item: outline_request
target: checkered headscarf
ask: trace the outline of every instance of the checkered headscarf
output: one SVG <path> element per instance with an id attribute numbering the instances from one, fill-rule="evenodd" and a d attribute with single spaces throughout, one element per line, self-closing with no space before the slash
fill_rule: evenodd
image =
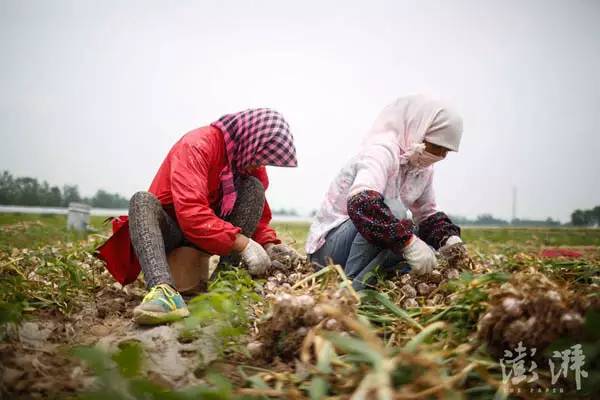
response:
<path id="1" fill-rule="evenodd" d="M 288 124 L 280 113 L 264 107 L 259 109 L 251 109 L 223 116 L 217 121 L 212 124 L 223 132 L 228 160 L 228 164 L 223 170 L 220 175 L 222 190 L 221 215 L 226 217 L 233 209 L 237 196 L 234 183 L 234 176 L 243 171 L 246 167 L 254 165 L 261 166 L 271 165 L 269 166 L 293 167 L 297 166 L 296 151 L 292 135 L 289 130 Z"/>

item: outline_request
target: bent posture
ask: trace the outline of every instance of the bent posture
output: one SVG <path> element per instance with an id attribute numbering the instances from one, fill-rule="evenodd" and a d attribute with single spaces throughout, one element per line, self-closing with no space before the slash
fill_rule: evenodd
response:
<path id="1" fill-rule="evenodd" d="M 252 109 L 224 116 L 209 126 L 193 130 L 182 137 L 171 149 L 159 169 L 148 191 L 136 193 L 130 200 L 129 220 L 122 218 L 116 222 L 115 233 L 100 249 L 99 253 L 116 279 L 125 284 L 134 280 L 141 268 L 149 292 L 134 312 L 134 320 L 141 324 L 154 324 L 172 321 L 187 316 L 189 312 L 182 297 L 176 290 L 167 261 L 167 254 L 176 247 L 190 245 L 211 254 L 241 258 L 251 274 L 260 276 L 271 263 L 270 255 L 285 253 L 295 256 L 295 251 L 281 243 L 270 226 L 271 212 L 265 197 L 268 180 L 265 166 L 295 167 L 297 163 L 295 145 L 287 123 L 278 112 L 268 109 Z"/>
<path id="2" fill-rule="evenodd" d="M 342 169 L 332 183 L 311 227 L 306 246 L 311 261 L 324 265 L 330 260 L 344 266 L 345 271 L 356 289 L 363 289 L 370 274 L 376 267 L 387 270 L 398 268 L 414 274 L 429 273 L 437 264 L 434 249 L 461 242 L 459 227 L 453 224 L 446 214 L 437 210 L 433 190 L 433 164 L 444 159 L 448 151 L 458 151 L 462 130 L 462 119 L 442 103 L 424 96 L 402 97 L 385 108 L 364 140 L 360 151 Z M 408 215 L 407 210 L 412 212 L 412 220 Z"/>

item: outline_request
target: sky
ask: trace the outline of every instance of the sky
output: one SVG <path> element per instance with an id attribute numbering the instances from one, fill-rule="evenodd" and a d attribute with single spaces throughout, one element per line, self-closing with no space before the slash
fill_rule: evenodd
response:
<path id="1" fill-rule="evenodd" d="M 186 132 L 214 121 L 224 114 L 252 107 L 270 107 L 279 110 L 290 123 L 298 151 L 299 168 L 269 168 L 271 183 L 267 196 L 272 208 L 294 208 L 305 214 L 318 207 L 333 177 L 353 154 L 381 109 L 398 97 L 422 92 L 443 98 L 463 115 L 464 132 L 460 150 L 435 165 L 434 185 L 439 208 L 451 214 L 474 217 L 485 212 L 511 219 L 513 186 L 517 191 L 517 218 L 556 218 L 568 222 L 571 211 L 600 204 L 599 166 L 600 132 L 600 4 L 598 0 L 530 1 L 240 1 L 62 1 L 0 0 L 0 168 L 19 176 L 32 176 L 56 185 L 78 184 L 82 195 L 92 195 L 99 188 L 129 196 L 139 190 L 146 190 L 170 147 Z"/>

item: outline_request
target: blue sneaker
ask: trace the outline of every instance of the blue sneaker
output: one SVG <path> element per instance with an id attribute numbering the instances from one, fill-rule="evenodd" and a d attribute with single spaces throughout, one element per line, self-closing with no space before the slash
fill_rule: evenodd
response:
<path id="1" fill-rule="evenodd" d="M 181 295 L 168 284 L 160 284 L 151 288 L 150 292 L 146 294 L 141 304 L 134 309 L 133 314 L 133 318 L 136 323 L 142 325 L 156 325 L 175 321 L 189 316 L 189 311 Z"/>

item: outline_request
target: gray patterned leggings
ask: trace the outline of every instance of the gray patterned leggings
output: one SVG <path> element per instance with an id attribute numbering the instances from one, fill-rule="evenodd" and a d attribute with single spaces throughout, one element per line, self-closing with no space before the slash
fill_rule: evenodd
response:
<path id="1" fill-rule="evenodd" d="M 164 209 L 156 197 L 149 192 L 141 191 L 133 195 L 129 204 L 129 228 L 132 245 L 139 260 L 146 284 L 148 289 L 161 283 L 165 283 L 174 286 L 167 260 L 167 255 L 171 250 L 184 245 L 194 246 L 185 237 L 178 224 Z M 248 237 L 252 236 L 262 215 L 265 198 L 264 188 L 258 179 L 250 176 L 236 180 L 237 199 L 231 214 L 225 219 L 236 226 L 241 228 L 241 233 Z"/>

